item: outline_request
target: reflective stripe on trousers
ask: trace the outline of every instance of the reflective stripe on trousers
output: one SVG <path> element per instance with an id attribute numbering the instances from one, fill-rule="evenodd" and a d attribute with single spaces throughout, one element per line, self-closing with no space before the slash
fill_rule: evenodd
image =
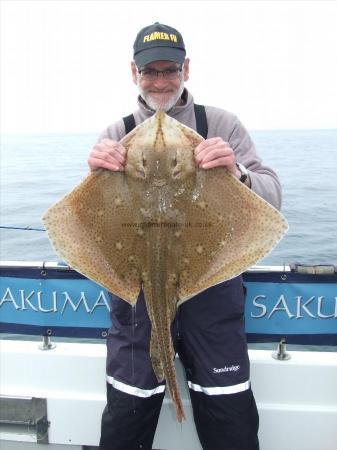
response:
<path id="1" fill-rule="evenodd" d="M 132 395 L 143 398 L 147 398 L 157 394 L 163 393 L 165 390 L 165 385 L 160 385 L 152 389 L 142 389 L 135 386 L 132 386 L 117 380 L 110 376 L 106 377 L 108 383 L 112 385 L 116 389 L 127 394 Z M 215 395 L 232 394 L 242 392 L 249 389 L 250 385 L 249 381 L 230 386 L 220 387 L 205 387 L 188 381 L 188 387 L 193 390 L 197 392 L 202 392 L 207 395 Z"/>

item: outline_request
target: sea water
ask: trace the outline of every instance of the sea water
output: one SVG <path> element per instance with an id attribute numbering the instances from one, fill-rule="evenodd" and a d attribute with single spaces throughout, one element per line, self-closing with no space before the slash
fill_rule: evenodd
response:
<path id="1" fill-rule="evenodd" d="M 254 131 L 250 133 L 256 145 L 257 151 L 264 164 L 274 169 L 280 178 L 283 192 L 282 211 L 289 223 L 290 229 L 279 245 L 259 263 L 269 265 L 281 265 L 297 262 L 305 264 L 337 264 L 337 187 L 336 183 L 337 163 L 337 130 L 295 130 L 273 131 Z M 97 138 L 98 133 L 88 134 L 64 134 L 12 135 L 3 136 L 2 141 L 0 186 L 1 190 L 1 226 L 44 228 L 40 218 L 47 208 L 75 187 L 89 172 L 87 162 L 88 155 Z M 0 228 L 1 237 L 0 260 L 56 261 L 60 260 L 51 246 L 44 231 L 25 231 Z M 337 351 L 337 347 L 293 346 L 289 349 Z M 275 344 L 250 344 L 251 348 L 274 348 Z M 15 336 L 19 339 L 25 339 L 25 336 Z M 63 337 L 59 340 L 71 340 Z"/>
<path id="2" fill-rule="evenodd" d="M 279 245 L 259 263 L 269 265 L 281 265 L 297 262 L 305 264 L 337 264 L 337 130 L 282 130 L 272 131 L 254 131 L 250 133 L 256 145 L 257 151 L 264 164 L 274 169 L 280 178 L 283 191 L 282 211 L 289 223 L 289 231 Z M 5 135 L 2 139 L 1 168 L 1 226 L 44 228 L 40 218 L 48 207 L 71 190 L 88 174 L 87 157 L 97 138 L 97 133 L 82 134 Z M 56 261 L 60 259 L 55 253 L 49 242 L 45 232 L 1 229 L 1 260 Z"/>

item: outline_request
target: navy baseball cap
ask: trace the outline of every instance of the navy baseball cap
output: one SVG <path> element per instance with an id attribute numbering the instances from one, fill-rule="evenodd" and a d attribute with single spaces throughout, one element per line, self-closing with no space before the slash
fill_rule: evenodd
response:
<path id="1" fill-rule="evenodd" d="M 184 42 L 180 33 L 175 29 L 169 26 L 157 22 L 152 25 L 145 27 L 139 31 L 133 46 L 134 52 L 134 60 L 138 68 L 140 68 L 151 62 L 161 60 L 173 61 L 179 64 L 183 64 L 186 54 Z"/>

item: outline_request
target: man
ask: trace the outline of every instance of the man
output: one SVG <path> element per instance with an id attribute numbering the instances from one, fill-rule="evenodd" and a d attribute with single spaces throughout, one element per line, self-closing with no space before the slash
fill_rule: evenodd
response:
<path id="1" fill-rule="evenodd" d="M 249 363 L 244 328 L 244 289 L 241 275 L 231 280 L 212 287 L 179 306 L 172 328 L 172 335 L 176 350 L 185 368 L 198 435 L 203 448 L 209 450 L 258 450 L 258 415 L 249 380 Z M 134 309 L 124 301 L 111 294 L 112 324 L 107 341 L 107 405 L 103 413 L 100 450 L 116 450 L 151 449 L 165 389 L 164 385 L 158 385 L 149 356 L 150 325 L 142 292 Z M 173 28 L 157 23 L 142 29 L 137 35 L 134 45 L 134 60 L 131 64 L 132 77 L 139 90 L 138 107 L 133 116 L 137 125 L 159 110 L 163 110 L 182 123 L 197 130 L 197 121 L 192 95 L 183 87 L 189 76 L 189 63 L 181 34 Z M 235 115 L 217 108 L 206 106 L 207 139 L 195 148 L 196 165 L 205 170 L 216 167 L 223 167 L 278 209 L 281 201 L 280 187 L 276 174 L 262 163 L 247 132 Z M 91 171 L 102 168 L 114 171 L 122 171 L 126 161 L 126 150 L 118 143 L 125 134 L 127 124 L 122 119 L 107 128 L 91 152 L 88 161 Z"/>

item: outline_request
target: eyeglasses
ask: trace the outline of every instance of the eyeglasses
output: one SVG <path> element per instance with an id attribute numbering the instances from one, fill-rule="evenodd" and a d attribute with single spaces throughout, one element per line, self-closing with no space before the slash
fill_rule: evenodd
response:
<path id="1" fill-rule="evenodd" d="M 139 69 L 138 72 L 140 74 L 141 78 L 148 81 L 152 81 L 156 80 L 160 73 L 165 80 L 174 80 L 178 78 L 179 78 L 181 71 L 182 73 L 182 68 L 170 68 L 162 70 L 158 70 L 150 68 L 146 68 L 142 69 Z"/>

